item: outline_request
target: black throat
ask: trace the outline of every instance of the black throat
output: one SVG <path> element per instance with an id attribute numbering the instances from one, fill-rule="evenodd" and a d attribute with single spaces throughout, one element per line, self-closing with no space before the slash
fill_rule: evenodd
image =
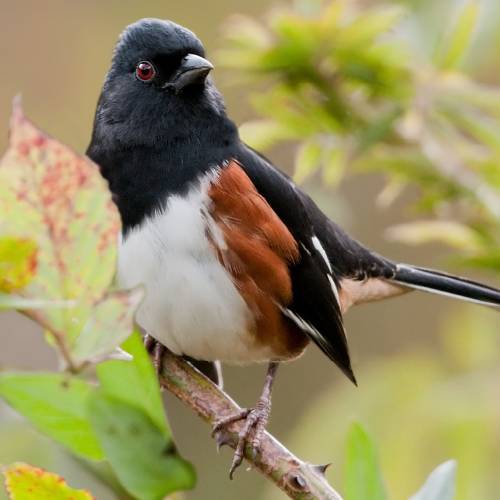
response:
<path id="1" fill-rule="evenodd" d="M 168 110 L 158 110 L 153 116 L 145 117 L 145 122 L 138 124 L 131 123 L 126 113 L 119 116 L 111 114 L 103 92 L 98 105 L 91 142 L 86 153 L 100 168 L 102 175 L 106 178 L 121 215 L 124 233 L 130 230 L 156 211 L 163 209 L 170 195 L 185 193 L 193 183 L 209 170 L 236 155 L 240 144 L 236 126 L 226 115 L 222 106 L 215 106 L 211 99 L 194 97 L 190 105 Z"/>

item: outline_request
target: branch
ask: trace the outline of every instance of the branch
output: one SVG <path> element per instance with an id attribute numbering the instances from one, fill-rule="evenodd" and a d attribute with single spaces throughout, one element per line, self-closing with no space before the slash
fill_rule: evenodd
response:
<path id="1" fill-rule="evenodd" d="M 315 466 L 302 461 L 292 454 L 272 436 L 266 432 L 262 440 L 259 451 L 254 458 L 250 446 L 245 451 L 245 458 L 264 475 L 286 493 L 290 498 L 304 500 L 320 499 L 325 500 L 342 500 L 341 496 L 328 484 L 324 474 L 326 466 Z M 163 359 L 163 367 L 160 379 L 161 385 L 190 407 L 205 421 L 213 425 L 215 421 L 235 413 L 240 410 L 239 406 L 202 374 L 181 358 L 167 351 Z M 222 436 L 222 442 L 235 449 L 238 439 L 238 434 L 242 427 L 242 422 L 236 422 L 230 426 L 230 430 Z"/>

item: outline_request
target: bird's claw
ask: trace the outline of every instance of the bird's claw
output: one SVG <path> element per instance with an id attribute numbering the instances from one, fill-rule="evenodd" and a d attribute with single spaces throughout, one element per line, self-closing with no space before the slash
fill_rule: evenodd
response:
<path id="1" fill-rule="evenodd" d="M 215 423 L 211 434 L 215 436 L 219 447 L 224 444 L 226 440 L 220 433 L 229 425 L 240 420 L 245 420 L 244 424 L 238 435 L 238 441 L 233 458 L 229 473 L 230 479 L 233 479 L 234 472 L 241 464 L 243 460 L 246 446 L 250 443 L 252 456 L 255 461 L 265 429 L 269 419 L 270 409 L 270 402 L 261 399 L 255 408 L 242 410 L 234 415 L 222 419 Z"/>

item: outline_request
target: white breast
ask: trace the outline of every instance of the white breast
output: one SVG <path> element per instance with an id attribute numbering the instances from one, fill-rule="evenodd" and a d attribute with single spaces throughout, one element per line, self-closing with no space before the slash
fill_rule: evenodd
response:
<path id="1" fill-rule="evenodd" d="M 219 262 L 211 245 L 206 236 L 207 230 L 223 244 L 222 235 L 208 213 L 208 202 L 207 189 L 209 181 L 208 177 L 201 185 L 192 189 L 187 196 L 171 196 L 165 210 L 149 218 L 138 227 L 131 231 L 121 243 L 119 251 L 118 276 L 121 287 L 131 288 L 141 284 L 146 287 L 146 296 L 137 313 L 137 321 L 141 327 L 175 353 L 188 355 L 197 359 L 218 360 L 237 363 L 268 360 L 272 356 L 266 347 L 255 344 L 247 328 L 253 323 L 250 311 L 233 284 L 229 275 Z"/>

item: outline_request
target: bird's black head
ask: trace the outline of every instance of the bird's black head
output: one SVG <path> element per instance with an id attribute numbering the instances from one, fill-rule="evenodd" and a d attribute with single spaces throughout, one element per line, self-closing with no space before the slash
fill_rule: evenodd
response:
<path id="1" fill-rule="evenodd" d="M 194 33 L 172 22 L 155 19 L 143 19 L 127 27 L 118 41 L 97 107 L 92 138 L 87 154 L 100 166 L 103 174 L 108 179 L 124 220 L 130 218 L 124 213 L 151 212 L 168 193 L 185 189 L 198 174 L 229 157 L 238 140 L 236 128 L 226 115 L 223 100 L 208 75 L 214 67 L 205 57 L 204 47 Z"/>

